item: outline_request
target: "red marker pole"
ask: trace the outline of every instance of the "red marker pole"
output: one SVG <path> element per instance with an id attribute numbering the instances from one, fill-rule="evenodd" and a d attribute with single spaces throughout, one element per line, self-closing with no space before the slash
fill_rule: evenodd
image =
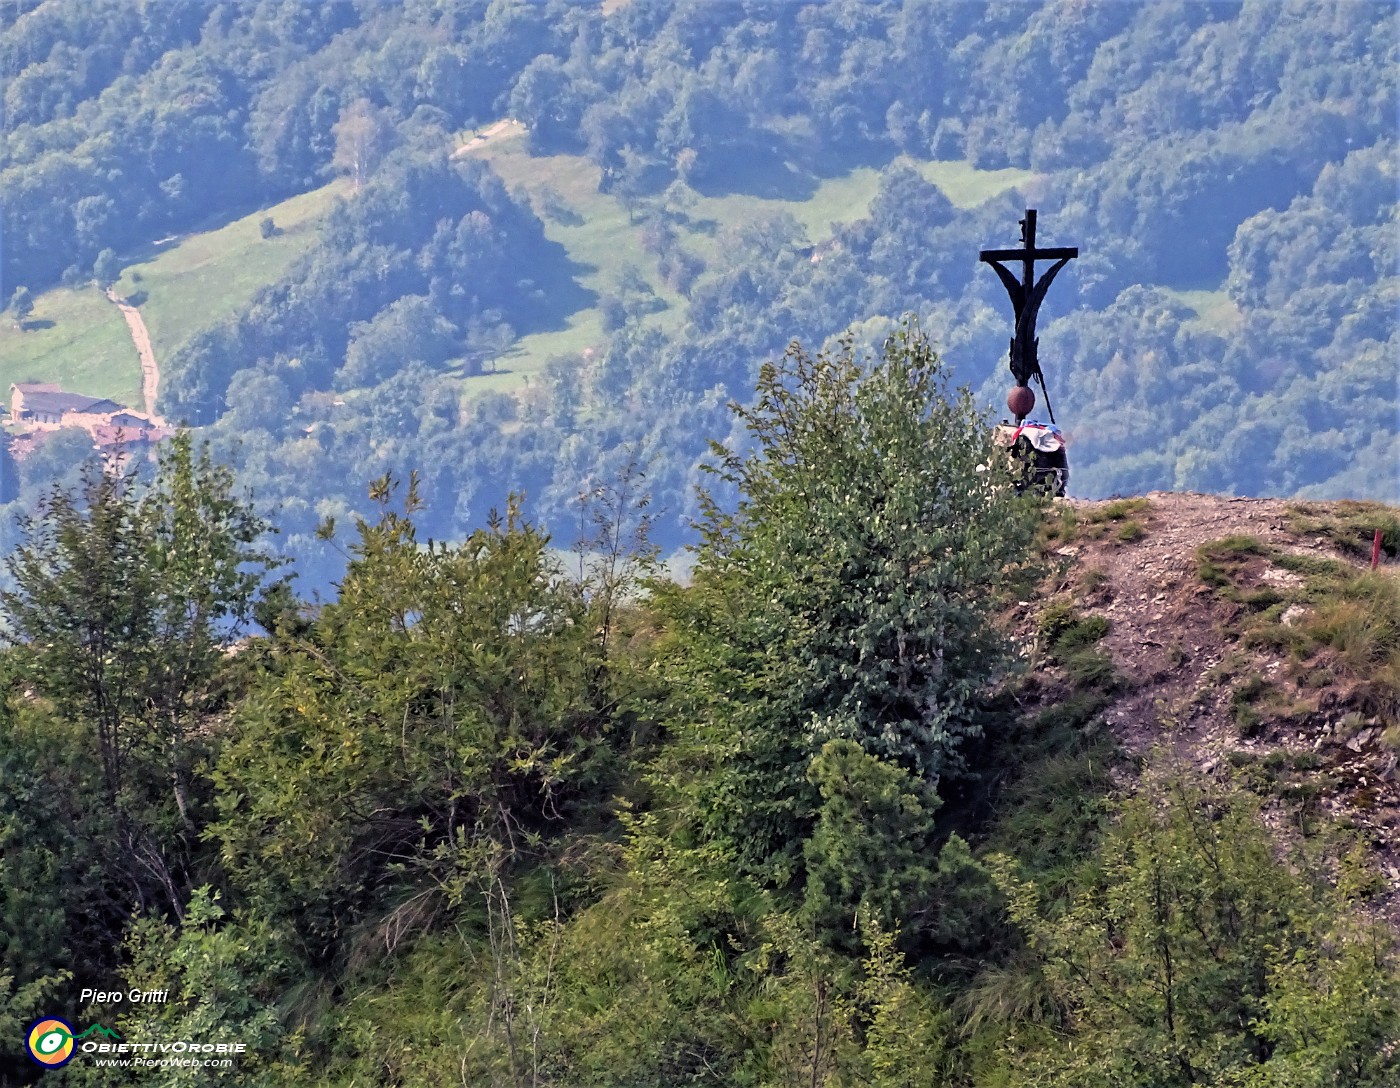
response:
<path id="1" fill-rule="evenodd" d="M 1374 533 L 1371 563 L 1371 569 L 1377 569 L 1379 562 L 1381 549 L 1382 535 L 1382 530 L 1378 529 Z"/>

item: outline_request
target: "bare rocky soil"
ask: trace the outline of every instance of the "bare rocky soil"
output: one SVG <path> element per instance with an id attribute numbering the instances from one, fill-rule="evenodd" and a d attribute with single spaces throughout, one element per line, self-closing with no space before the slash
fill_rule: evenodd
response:
<path id="1" fill-rule="evenodd" d="M 1211 775 L 1240 775 L 1273 798 L 1269 818 L 1283 831 L 1312 815 L 1352 824 L 1371 845 L 1390 889 L 1380 907 L 1400 926 L 1400 781 L 1394 732 L 1382 740 L 1388 722 L 1365 695 L 1365 681 L 1344 676 L 1319 683 L 1315 678 L 1326 665 L 1326 651 L 1306 662 L 1268 645 L 1252 645 L 1240 636 L 1246 607 L 1202 578 L 1197 548 L 1230 537 L 1250 537 L 1284 554 L 1338 560 L 1361 570 L 1370 564 L 1336 549 L 1331 539 L 1299 530 L 1288 501 L 1155 492 L 1145 496 L 1146 507 L 1113 521 L 1091 522 L 1112 504 L 1069 501 L 1079 527 L 1050 550 L 1066 561 L 1056 589 L 1082 616 L 1103 615 L 1112 625 L 1099 646 L 1110 654 L 1124 682 L 1102 715 L 1127 753 L 1144 758 L 1175 757 Z M 1242 560 L 1233 575 L 1235 587 L 1245 592 L 1271 586 L 1286 597 L 1302 588 L 1305 577 L 1262 554 Z M 1268 692 L 1242 723 L 1240 691 Z M 1288 626 L 1307 614 L 1307 605 L 1290 603 L 1276 621 Z M 1034 630 L 1035 605 L 1025 607 L 1019 623 L 1027 634 Z"/>

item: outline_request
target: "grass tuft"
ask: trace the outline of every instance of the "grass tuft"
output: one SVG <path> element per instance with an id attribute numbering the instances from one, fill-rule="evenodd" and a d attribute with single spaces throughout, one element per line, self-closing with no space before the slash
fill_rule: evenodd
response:
<path id="1" fill-rule="evenodd" d="M 1078 534 L 1079 524 L 1078 514 L 1074 507 L 1068 504 L 1057 504 L 1048 509 L 1039 532 L 1038 544 L 1043 551 L 1048 551 L 1052 546 L 1066 544 L 1073 541 Z"/>
<path id="2" fill-rule="evenodd" d="M 1258 704 L 1265 701 L 1272 691 L 1270 685 L 1259 675 L 1252 675 L 1243 679 L 1233 690 L 1230 697 L 1230 709 L 1237 728 L 1241 736 L 1248 737 L 1255 735 L 1262 723 L 1262 716 L 1258 708 Z"/>
<path id="3" fill-rule="evenodd" d="M 1106 691 L 1113 690 L 1119 686 L 1121 679 L 1111 658 L 1107 653 L 1094 649 L 1083 649 L 1068 656 L 1063 662 L 1067 674 L 1072 683 L 1079 688 L 1094 688 Z"/>
<path id="4" fill-rule="evenodd" d="M 1298 533 L 1323 537 L 1333 542 L 1339 550 L 1351 555 L 1369 559 L 1376 531 L 1382 534 L 1382 556 L 1389 560 L 1400 558 L 1400 510 L 1380 503 L 1351 501 L 1339 501 L 1325 504 L 1302 502 L 1290 504 L 1287 509 L 1291 527 Z"/>
<path id="5" fill-rule="evenodd" d="M 1111 631 L 1111 623 L 1106 617 L 1095 615 L 1081 616 L 1068 601 L 1051 602 L 1039 619 L 1039 632 L 1051 658 L 1061 664 L 1074 687 L 1080 691 L 1112 691 L 1118 686 L 1120 679 L 1110 656 L 1094 647 Z"/>
<path id="6" fill-rule="evenodd" d="M 1105 637 L 1111 629 L 1111 622 L 1103 616 L 1093 615 L 1079 619 L 1063 628 L 1054 641 L 1053 648 L 1058 656 L 1069 656 L 1081 649 L 1091 646 Z"/>
<path id="7" fill-rule="evenodd" d="M 1232 587 L 1233 578 L 1245 565 L 1250 557 L 1271 555 L 1272 551 L 1253 536 L 1233 535 L 1228 537 L 1203 544 L 1196 549 L 1198 575 L 1205 584 L 1219 588 Z"/>
<path id="8" fill-rule="evenodd" d="M 1101 524 L 1111 522 L 1122 522 L 1138 515 L 1150 515 L 1152 508 L 1150 501 L 1142 496 L 1111 501 L 1104 506 L 1086 513 L 1083 519 L 1090 524 Z"/>
<path id="9" fill-rule="evenodd" d="M 1306 621 L 1305 628 L 1317 641 L 1336 650 L 1343 665 L 1355 675 L 1361 676 L 1400 658 L 1400 580 L 1388 572 L 1377 571 L 1360 574 L 1336 587 L 1335 592 L 1319 603 Z"/>
<path id="10" fill-rule="evenodd" d="M 1083 572 L 1081 579 L 1081 588 L 1085 594 L 1092 594 L 1104 587 L 1111 581 L 1109 574 L 1100 568 L 1089 568 Z"/>

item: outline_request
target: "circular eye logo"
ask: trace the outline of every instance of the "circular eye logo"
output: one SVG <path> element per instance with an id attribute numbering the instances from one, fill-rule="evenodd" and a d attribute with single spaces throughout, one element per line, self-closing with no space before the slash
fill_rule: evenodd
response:
<path id="1" fill-rule="evenodd" d="M 56 1068 L 66 1064 L 74 1055 L 75 1046 L 72 1026 L 61 1019 L 50 1017 L 36 1022 L 30 1027 L 27 1038 L 28 1053 L 36 1062 L 48 1068 Z"/>

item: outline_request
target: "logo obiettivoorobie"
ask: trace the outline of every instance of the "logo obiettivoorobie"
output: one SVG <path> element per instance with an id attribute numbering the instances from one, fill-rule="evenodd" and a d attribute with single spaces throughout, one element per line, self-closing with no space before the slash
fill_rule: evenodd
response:
<path id="1" fill-rule="evenodd" d="M 28 1054 L 37 1063 L 47 1068 L 56 1068 L 64 1065 L 72 1059 L 75 1049 L 75 1038 L 71 1024 L 59 1018 L 47 1017 L 31 1024 L 26 1041 Z"/>
<path id="2" fill-rule="evenodd" d="M 47 1068 L 56 1068 L 65 1064 L 74 1057 L 75 1043 L 90 1035 L 97 1034 L 113 1040 L 121 1040 L 120 1034 L 99 1024 L 91 1025 L 83 1033 L 75 1035 L 71 1025 L 59 1018 L 47 1017 L 36 1022 L 31 1026 L 27 1038 L 27 1049 L 32 1059 Z"/>

